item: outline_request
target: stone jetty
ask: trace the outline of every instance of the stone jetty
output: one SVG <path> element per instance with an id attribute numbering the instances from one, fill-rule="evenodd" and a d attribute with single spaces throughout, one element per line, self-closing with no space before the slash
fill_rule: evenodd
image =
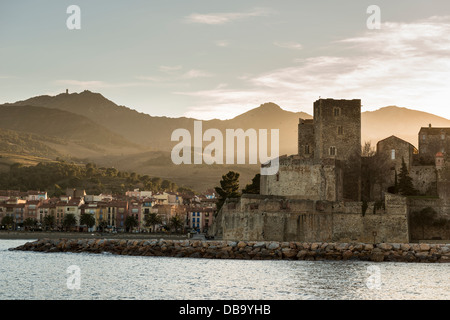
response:
<path id="1" fill-rule="evenodd" d="M 96 254 L 105 253 L 136 256 L 155 256 L 222 259 L 275 260 L 346 260 L 407 262 L 446 263 L 450 262 L 450 244 L 384 243 L 375 244 L 357 243 L 318 243 L 255 241 L 213 241 L 191 240 L 167 240 L 163 239 L 143 240 L 95 239 L 40 239 L 9 250 L 48 252 L 68 252 L 79 253 L 83 252 Z"/>

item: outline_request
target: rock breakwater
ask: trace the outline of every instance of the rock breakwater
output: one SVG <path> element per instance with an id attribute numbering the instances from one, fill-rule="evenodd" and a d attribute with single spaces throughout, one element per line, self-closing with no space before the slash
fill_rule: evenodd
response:
<path id="1" fill-rule="evenodd" d="M 450 262 L 450 244 L 414 244 L 382 243 L 376 244 L 354 243 L 318 243 L 254 241 L 212 241 L 190 240 L 167 240 L 163 239 L 143 240 L 94 239 L 42 239 L 27 243 L 11 250 L 46 252 L 101 253 L 108 253 L 120 255 L 181 257 L 221 259 L 286 260 L 356 260 L 380 262 L 384 261 L 403 262 Z"/>

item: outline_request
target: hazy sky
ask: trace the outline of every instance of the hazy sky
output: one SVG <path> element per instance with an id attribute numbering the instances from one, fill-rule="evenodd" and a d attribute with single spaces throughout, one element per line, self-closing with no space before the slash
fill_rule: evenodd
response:
<path id="1" fill-rule="evenodd" d="M 187 116 L 201 119 L 230 118 L 267 102 L 274 102 L 286 110 L 312 112 L 312 103 L 319 98 L 362 99 L 364 111 L 392 105 L 430 112 L 450 119 L 450 0 L 347 1 L 251 0 L 246 1 L 186 0 L 173 1 L 53 0 L 0 0 L 0 103 L 17 101 L 44 94 L 55 95 L 69 89 L 72 93 L 87 90 L 99 92 L 116 103 L 153 115 L 174 117 Z M 65 24 L 69 16 L 66 12 L 69 5 L 78 5 L 81 10 L 81 30 L 69 30 Z M 374 3 L 381 8 L 381 30 L 372 30 L 367 27 L 367 8 Z"/>

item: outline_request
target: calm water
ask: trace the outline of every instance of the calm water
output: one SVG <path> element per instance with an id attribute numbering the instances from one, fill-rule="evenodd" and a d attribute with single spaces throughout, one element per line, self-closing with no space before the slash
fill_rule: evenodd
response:
<path id="1" fill-rule="evenodd" d="M 0 300 L 19 299 L 27 300 L 36 299 L 62 300 L 85 299 L 183 299 L 192 300 L 225 299 L 229 300 L 244 299 L 270 300 L 335 299 L 450 299 L 450 264 L 421 264 L 321 261 L 262 261 L 216 260 L 180 258 L 116 256 L 109 254 L 41 253 L 35 252 L 8 251 L 7 248 L 16 247 L 30 240 L 0 240 Z M 66 269 L 73 265 L 78 266 L 80 271 L 80 289 L 68 290 L 67 281 L 71 276 Z"/>

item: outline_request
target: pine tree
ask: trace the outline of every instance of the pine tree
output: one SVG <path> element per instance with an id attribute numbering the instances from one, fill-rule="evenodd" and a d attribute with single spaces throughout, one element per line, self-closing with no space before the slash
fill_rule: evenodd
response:
<path id="1" fill-rule="evenodd" d="M 217 205 L 217 212 L 219 212 L 227 198 L 236 198 L 240 197 L 239 188 L 239 180 L 240 174 L 230 170 L 227 174 L 222 176 L 222 180 L 220 182 L 220 187 L 215 187 L 215 191 L 219 194 L 219 199 Z"/>
<path id="2" fill-rule="evenodd" d="M 254 178 L 253 177 L 252 182 L 251 184 L 247 184 L 245 188 L 242 191 L 243 194 L 260 194 L 260 174 L 256 174 Z"/>
<path id="3" fill-rule="evenodd" d="M 409 173 L 403 157 L 402 159 L 402 164 L 399 175 L 398 182 L 398 190 L 400 194 L 405 196 L 409 196 L 417 194 L 417 192 L 414 187 L 413 184 L 412 179 L 409 175 Z"/>

